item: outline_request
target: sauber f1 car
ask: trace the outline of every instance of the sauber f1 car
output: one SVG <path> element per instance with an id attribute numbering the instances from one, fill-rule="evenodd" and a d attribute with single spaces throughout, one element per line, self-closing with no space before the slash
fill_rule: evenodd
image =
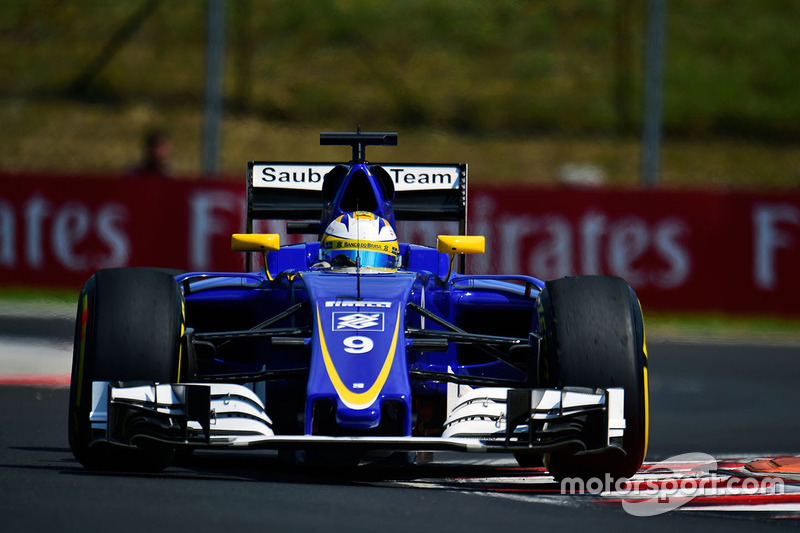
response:
<path id="1" fill-rule="evenodd" d="M 641 309 L 634 291 L 620 278 L 581 275 L 545 282 L 526 275 L 466 275 L 464 254 L 484 253 L 484 238 L 467 235 L 467 165 L 369 164 L 364 155 L 368 145 L 396 145 L 397 133 L 321 133 L 321 144 L 351 146 L 353 159 L 347 164 L 249 162 L 247 176 L 247 232 L 232 235 L 232 250 L 247 253 L 245 273 L 188 272 L 135 268 L 100 270 L 88 280 L 79 298 L 69 409 L 69 443 L 76 458 L 88 469 L 162 469 L 182 450 L 259 448 L 276 450 L 295 460 L 344 457 L 353 462 L 416 452 L 454 451 L 511 453 L 523 465 L 543 464 L 555 477 L 611 475 L 616 478 L 632 476 L 644 461 L 648 436 L 648 393 L 647 360 Z M 397 241 L 397 227 L 405 221 L 448 221 L 459 230 L 438 237 L 436 248 Z M 281 246 L 279 234 L 254 233 L 254 225 L 261 219 L 286 220 L 287 233 L 311 235 L 306 243 Z"/>

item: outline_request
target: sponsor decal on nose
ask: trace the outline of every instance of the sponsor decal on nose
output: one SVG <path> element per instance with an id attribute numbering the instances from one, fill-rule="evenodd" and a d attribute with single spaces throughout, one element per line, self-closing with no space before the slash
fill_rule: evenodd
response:
<path id="1" fill-rule="evenodd" d="M 333 312 L 334 326 L 334 331 L 348 330 L 371 331 L 383 331 L 384 317 L 384 313 L 353 313 Z"/>

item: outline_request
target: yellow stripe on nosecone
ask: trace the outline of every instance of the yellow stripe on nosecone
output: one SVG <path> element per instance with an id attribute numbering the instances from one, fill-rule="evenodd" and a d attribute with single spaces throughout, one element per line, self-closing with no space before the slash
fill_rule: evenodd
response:
<path id="1" fill-rule="evenodd" d="M 358 410 L 367 408 L 374 403 L 388 378 L 396 350 L 401 315 L 398 311 L 397 322 L 387 356 L 376 380 L 369 389 L 361 393 L 352 392 L 342 381 L 333 363 L 325 341 L 319 310 L 319 306 L 317 303 L 317 314 L 318 328 L 323 359 L 330 379 L 339 397 L 347 407 Z"/>

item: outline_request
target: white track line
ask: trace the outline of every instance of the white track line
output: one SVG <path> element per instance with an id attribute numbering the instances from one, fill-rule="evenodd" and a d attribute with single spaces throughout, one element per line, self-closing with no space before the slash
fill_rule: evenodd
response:
<path id="1" fill-rule="evenodd" d="M 46 340 L 44 339 L 0 337 L 0 376 L 17 375 L 48 375 L 67 374 L 71 373 L 72 342 Z"/>

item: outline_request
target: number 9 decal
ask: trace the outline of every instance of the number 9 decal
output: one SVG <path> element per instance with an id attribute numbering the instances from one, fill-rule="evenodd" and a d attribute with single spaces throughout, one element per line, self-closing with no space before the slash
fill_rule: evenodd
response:
<path id="1" fill-rule="evenodd" d="M 354 354 L 359 354 L 368 352 L 372 350 L 374 346 L 373 342 L 369 337 L 361 336 L 351 336 L 344 339 L 343 343 L 345 346 L 344 350 L 349 353 Z"/>

